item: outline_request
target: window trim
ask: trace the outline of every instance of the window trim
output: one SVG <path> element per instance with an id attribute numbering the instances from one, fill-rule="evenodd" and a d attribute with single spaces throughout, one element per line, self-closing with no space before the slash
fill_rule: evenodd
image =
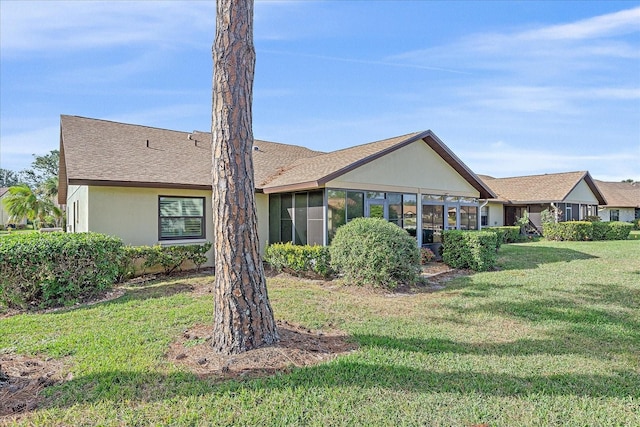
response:
<path id="1" fill-rule="evenodd" d="M 169 195 L 158 195 L 158 209 L 157 213 L 158 227 L 158 241 L 168 241 L 191 240 L 201 240 L 206 238 L 206 197 L 200 196 L 191 196 Z M 185 216 L 165 217 L 161 216 L 161 198 L 184 199 L 198 199 L 202 200 L 202 216 Z M 201 234 L 197 236 L 187 236 L 165 237 L 162 236 L 162 218 L 202 218 Z"/>

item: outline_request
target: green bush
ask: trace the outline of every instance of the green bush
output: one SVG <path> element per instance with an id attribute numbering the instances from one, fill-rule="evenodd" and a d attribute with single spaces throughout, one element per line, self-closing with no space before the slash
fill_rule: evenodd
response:
<path id="1" fill-rule="evenodd" d="M 491 231 L 496 233 L 498 238 L 497 243 L 497 248 L 504 244 L 517 242 L 521 240 L 520 230 L 520 226 L 501 226 L 497 227 L 486 227 L 481 230 L 484 231 Z"/>
<path id="2" fill-rule="evenodd" d="M 284 271 L 297 276 L 306 277 L 317 275 L 327 278 L 331 275 L 330 259 L 329 248 L 324 246 L 296 245 L 289 243 L 277 243 L 268 246 L 265 251 L 265 261 L 278 271 Z"/>
<path id="3" fill-rule="evenodd" d="M 622 222 L 598 222 L 576 221 L 567 221 L 569 222 L 551 223 L 544 224 L 543 233 L 544 237 L 551 240 L 581 241 L 586 240 L 623 240 L 627 239 L 633 227 L 633 224 Z"/>
<path id="4" fill-rule="evenodd" d="M 343 274 L 344 279 L 349 283 L 356 284 L 365 284 L 392 289 L 403 283 L 413 283 L 417 281 L 420 268 L 420 253 L 415 240 L 404 230 L 396 225 L 382 219 L 372 218 L 357 218 L 338 229 L 330 247 L 331 265 L 337 271 Z"/>
<path id="5" fill-rule="evenodd" d="M 607 223 L 609 225 L 609 229 L 606 235 L 606 240 L 626 240 L 630 233 L 633 228 L 633 224 L 625 222 L 614 222 L 616 221 Z"/>
<path id="6" fill-rule="evenodd" d="M 543 234 L 546 239 L 551 240 L 558 240 L 579 241 L 590 240 L 591 238 L 593 227 L 593 223 L 586 221 L 566 221 L 568 222 L 550 223 L 545 223 L 543 226 Z"/>
<path id="7" fill-rule="evenodd" d="M 607 235 L 610 227 L 608 222 L 603 222 L 594 221 L 592 224 L 591 237 L 590 235 L 591 240 L 595 240 L 597 241 L 604 240 L 608 240 Z"/>
<path id="8" fill-rule="evenodd" d="M 442 234 L 443 244 L 443 251 L 442 255 L 444 263 L 454 268 L 468 268 L 477 271 L 486 271 L 491 269 L 495 266 L 497 241 L 498 237 L 496 232 L 492 231 L 475 231 L 447 230 Z"/>
<path id="9" fill-rule="evenodd" d="M 124 247 L 124 256 L 120 266 L 119 277 L 121 281 L 139 274 L 143 274 L 149 269 L 161 267 L 165 274 L 170 274 L 183 266 L 184 261 L 190 261 L 196 268 L 196 272 L 207 261 L 207 257 L 206 253 L 211 249 L 213 243 L 207 242 L 203 244 L 180 245 L 168 246 L 155 245 L 153 246 L 128 246 Z"/>
<path id="10" fill-rule="evenodd" d="M 3 238 L 0 244 L 0 301 L 10 307 L 24 308 L 28 306 L 47 307 L 72 304 L 83 298 L 89 297 L 111 286 L 117 278 L 123 254 L 122 243 L 119 239 L 95 233 L 83 233 L 71 234 L 56 232 L 43 234 L 35 233 L 10 235 Z"/>

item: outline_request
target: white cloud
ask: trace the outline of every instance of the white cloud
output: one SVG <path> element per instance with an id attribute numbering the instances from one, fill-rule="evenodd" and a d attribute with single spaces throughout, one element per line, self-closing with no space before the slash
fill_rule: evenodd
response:
<path id="1" fill-rule="evenodd" d="M 578 21 L 573 23 L 550 26 L 518 34 L 517 37 L 524 40 L 549 40 L 553 41 L 562 40 L 584 40 L 612 36 L 640 31 L 640 7 L 621 11 Z"/>
<path id="2" fill-rule="evenodd" d="M 193 42 L 192 33 L 207 30 L 213 34 L 215 15 L 214 3 L 193 1 L 185 2 L 135 2 L 117 1 L 107 2 L 85 1 L 44 1 L 36 2 L 2 1 L 1 26 L 1 43 L 3 55 L 37 51 L 89 49 L 125 45 L 129 46 L 144 44 L 176 45 Z"/>
<path id="3" fill-rule="evenodd" d="M 460 155 L 476 173 L 485 174 L 496 177 L 506 177 L 561 172 L 588 170 L 594 178 L 605 180 L 616 181 L 630 178 L 640 180 L 640 152 L 626 151 L 612 151 L 607 147 L 603 147 L 599 150 L 591 149 L 592 154 L 576 153 L 562 153 L 559 147 L 555 149 L 538 149 L 524 148 L 499 141 L 488 145 L 481 150 L 461 150 Z"/>

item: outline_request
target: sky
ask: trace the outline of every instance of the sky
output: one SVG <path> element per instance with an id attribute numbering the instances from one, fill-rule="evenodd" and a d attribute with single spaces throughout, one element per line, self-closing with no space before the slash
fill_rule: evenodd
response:
<path id="1" fill-rule="evenodd" d="M 342 1 L 257 1 L 254 10 L 254 41 L 257 55 L 253 105 L 253 132 L 256 139 L 306 146 L 318 151 L 331 151 L 430 128 L 475 173 L 501 177 L 588 170 L 594 178 L 611 181 L 640 178 L 640 1 Z M 41 155 L 59 147 L 59 123 L 61 113 L 189 132 L 211 129 L 212 44 L 215 32 L 215 1 L 24 1 L 0 0 L 0 168 L 18 171 L 29 167 L 35 154 Z"/>

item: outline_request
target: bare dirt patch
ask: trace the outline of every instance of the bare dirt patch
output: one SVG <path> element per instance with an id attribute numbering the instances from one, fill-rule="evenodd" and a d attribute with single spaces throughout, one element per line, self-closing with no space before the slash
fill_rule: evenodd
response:
<path id="1" fill-rule="evenodd" d="M 34 410 L 42 400 L 41 393 L 44 388 L 62 382 L 61 373 L 63 369 L 64 361 L 48 358 L 42 358 L 19 355 L 0 354 L 0 417 L 15 415 Z"/>
<path id="2" fill-rule="evenodd" d="M 185 366 L 193 373 L 203 378 L 214 378 L 222 380 L 237 378 L 252 378 L 272 375 L 278 372 L 287 372 L 296 367 L 310 366 L 356 350 L 357 345 L 349 340 L 345 333 L 338 331 L 315 331 L 283 321 L 276 321 L 280 338 L 278 344 L 249 351 L 238 355 L 226 356 L 214 354 L 211 350 L 211 337 L 212 325 L 197 325 L 184 332 L 178 340 L 171 344 L 167 357 L 176 364 Z"/>

